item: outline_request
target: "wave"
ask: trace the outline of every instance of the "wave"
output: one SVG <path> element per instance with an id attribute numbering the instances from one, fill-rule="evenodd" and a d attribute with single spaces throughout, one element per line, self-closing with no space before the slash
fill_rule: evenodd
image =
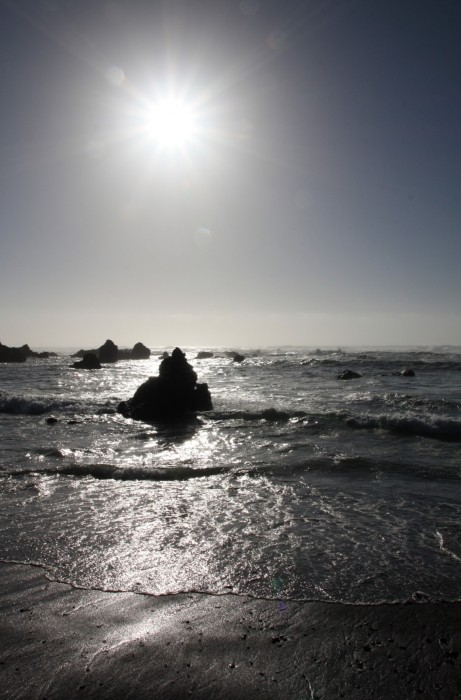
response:
<path id="1" fill-rule="evenodd" d="M 119 467 L 115 465 L 106 463 L 98 463 L 94 464 L 73 464 L 53 469 L 39 469 L 11 472 L 6 476 L 15 477 L 21 477 L 33 475 L 64 476 L 70 476 L 79 478 L 90 477 L 103 480 L 108 479 L 123 481 L 181 481 L 196 478 L 200 478 L 229 473 L 233 467 L 229 466 L 223 466 L 196 468 L 181 466 L 167 468 L 129 467 Z"/>
<path id="2" fill-rule="evenodd" d="M 227 411 L 215 411 L 206 415 L 206 417 L 212 420 L 234 420 L 257 421 L 264 420 L 268 422 L 288 421 L 293 418 L 302 418 L 308 416 L 308 413 L 304 411 L 286 411 L 272 408 L 256 411 L 245 411 L 241 410 Z"/>
<path id="3" fill-rule="evenodd" d="M 62 410 L 76 407 L 76 402 L 68 400 L 45 399 L 41 398 L 33 397 L 16 396 L 0 395 L 0 413 L 19 415 L 41 415 L 50 412 Z"/>
<path id="4" fill-rule="evenodd" d="M 431 421 L 415 417 L 397 417 L 382 415 L 384 416 L 377 416 L 350 417 L 346 419 L 346 423 L 349 427 L 361 429 L 380 429 L 399 434 L 417 436 L 435 439 L 450 442 L 461 442 L 461 421 L 450 419 L 435 419 Z"/>
<path id="5" fill-rule="evenodd" d="M 360 367 L 364 371 L 366 366 L 366 370 L 370 375 L 395 374 L 399 374 L 404 368 L 411 367 L 417 369 L 425 373 L 429 371 L 449 372 L 461 372 L 461 363 L 458 356 L 456 359 L 444 359 L 429 357 L 422 358 L 409 353 L 402 357 L 389 357 L 377 355 L 375 356 L 363 354 L 340 355 L 334 356 L 330 355 L 325 357 L 319 356 L 315 356 L 304 359 L 299 362 L 299 366 L 344 368 L 345 364 L 349 367 Z"/>
<path id="6" fill-rule="evenodd" d="M 452 400 L 440 398 L 409 395 L 405 394 L 388 394 L 383 396 L 385 404 L 392 406 L 396 406 L 408 408 L 425 408 L 433 413 L 437 413 L 441 411 L 446 412 L 452 410 L 457 411 L 461 411 L 461 401 Z"/>

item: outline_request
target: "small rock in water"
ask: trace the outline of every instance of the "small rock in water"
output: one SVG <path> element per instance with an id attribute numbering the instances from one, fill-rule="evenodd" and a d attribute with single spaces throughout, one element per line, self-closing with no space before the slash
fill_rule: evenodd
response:
<path id="1" fill-rule="evenodd" d="M 361 378 L 362 375 L 353 371 L 349 370 L 344 370 L 344 371 L 340 373 L 337 377 L 337 379 L 346 380 L 357 378 Z"/>
<path id="2" fill-rule="evenodd" d="M 213 357 L 213 352 L 205 351 L 199 351 L 197 354 L 196 359 L 208 359 Z"/>
<path id="3" fill-rule="evenodd" d="M 233 357 L 233 362 L 240 363 L 244 361 L 246 357 L 239 353 L 235 353 Z"/>

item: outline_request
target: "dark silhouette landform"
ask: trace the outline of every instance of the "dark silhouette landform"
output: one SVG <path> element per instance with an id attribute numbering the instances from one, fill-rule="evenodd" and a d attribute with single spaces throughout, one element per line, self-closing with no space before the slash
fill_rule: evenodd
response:
<path id="1" fill-rule="evenodd" d="M 50 357 L 57 357 L 56 353 L 46 351 L 42 352 L 36 352 L 31 349 L 28 344 L 26 344 L 20 347 L 10 347 L 0 343 L 0 362 L 24 362 L 30 358 L 36 358 L 47 359 Z"/>
<path id="2" fill-rule="evenodd" d="M 120 360 L 134 360 L 149 359 L 151 355 L 150 349 L 140 342 L 137 342 L 132 349 L 120 349 L 112 340 L 108 339 L 103 345 L 96 349 L 86 350 L 82 349 L 73 354 L 72 357 L 84 358 L 85 355 L 91 354 L 96 356 L 100 363 L 114 363 Z"/>
<path id="3" fill-rule="evenodd" d="M 138 388 L 132 398 L 119 404 L 117 411 L 125 417 L 148 422 L 177 420 L 181 419 L 194 412 L 213 410 L 210 392 L 206 383 L 198 384 L 196 373 L 187 361 L 184 353 L 178 347 L 173 350 L 171 356 L 164 357 L 159 366 L 159 376 L 151 377 Z"/>
<path id="4" fill-rule="evenodd" d="M 362 375 L 351 370 L 346 369 L 341 372 L 337 377 L 337 379 L 344 380 L 348 380 L 357 378 L 361 378 Z"/>
<path id="5" fill-rule="evenodd" d="M 214 353 L 209 351 L 199 351 L 197 354 L 196 359 L 208 359 L 213 357 L 214 355 Z"/>
<path id="6" fill-rule="evenodd" d="M 76 369 L 87 369 L 91 370 L 96 369 L 101 369 L 102 366 L 96 354 L 89 352 L 84 354 L 82 360 L 73 363 L 72 367 Z"/>
<path id="7" fill-rule="evenodd" d="M 245 360 L 245 356 L 235 351 L 227 351 L 223 354 L 227 357 L 231 358 L 234 362 L 239 363 L 243 362 Z"/>

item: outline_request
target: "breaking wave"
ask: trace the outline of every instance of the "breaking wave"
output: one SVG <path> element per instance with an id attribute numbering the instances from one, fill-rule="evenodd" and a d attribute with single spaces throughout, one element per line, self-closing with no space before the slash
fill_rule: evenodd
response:
<path id="1" fill-rule="evenodd" d="M 131 467 L 120 467 L 106 463 L 97 463 L 95 464 L 72 464 L 54 469 L 26 470 L 11 473 L 7 476 L 20 477 L 29 476 L 33 474 L 56 476 L 60 475 L 78 477 L 92 477 L 96 479 L 110 479 L 122 481 L 177 481 L 214 476 L 231 472 L 232 466 L 222 466 L 203 468 L 195 468 L 184 466 L 180 466 L 165 468 Z"/>
<path id="2" fill-rule="evenodd" d="M 35 397 L 0 395 L 0 413 L 19 415 L 41 415 L 50 412 L 63 410 L 76 407 L 76 402 L 68 400 L 46 399 Z"/>
<path id="3" fill-rule="evenodd" d="M 395 433 L 430 438 L 450 442 L 461 442 L 461 421 L 450 419 L 444 419 L 440 418 L 430 421 L 415 417 L 395 417 L 383 415 L 379 416 L 350 417 L 346 419 L 346 423 L 349 427 L 361 429 L 377 429 L 386 430 Z"/>
<path id="4" fill-rule="evenodd" d="M 227 411 L 215 411 L 205 416 L 213 420 L 234 420 L 257 421 L 265 420 L 269 422 L 288 421 L 293 418 L 301 418 L 305 417 L 309 414 L 304 411 L 286 411 L 272 408 L 256 411 L 245 411 L 241 410 Z"/>

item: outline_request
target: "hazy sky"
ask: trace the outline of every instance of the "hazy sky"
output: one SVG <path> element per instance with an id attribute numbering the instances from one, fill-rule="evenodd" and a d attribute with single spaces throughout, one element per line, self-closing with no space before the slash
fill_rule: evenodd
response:
<path id="1" fill-rule="evenodd" d="M 461 2 L 457 0 L 304 0 L 0 0 L 0 68 L 1 80 L 0 145 L 0 341 L 8 345 L 55 346 L 96 346 L 109 337 L 120 345 L 142 341 L 151 345 L 376 344 L 461 344 Z M 164 105 L 170 106 L 166 125 L 158 121 Z"/>

